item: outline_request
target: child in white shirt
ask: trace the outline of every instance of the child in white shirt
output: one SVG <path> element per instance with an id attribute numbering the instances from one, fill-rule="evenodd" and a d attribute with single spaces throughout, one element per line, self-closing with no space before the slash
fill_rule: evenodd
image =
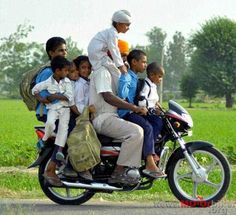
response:
<path id="1" fill-rule="evenodd" d="M 87 56 L 83 55 L 82 55 L 73 60 L 73 61 L 78 71 L 79 75 L 79 79 L 75 82 L 74 89 L 74 102 L 79 114 L 83 113 L 84 108 L 89 105 L 89 76 L 91 73 L 91 65 Z M 83 178 L 91 181 L 93 179 L 91 174 L 89 170 L 81 172 L 79 172 L 79 175 Z M 92 104 L 89 108 L 90 112 L 96 112 Z M 74 127 L 75 125 L 75 118 L 74 120 Z"/>
<path id="2" fill-rule="evenodd" d="M 46 98 L 48 101 L 46 104 L 47 110 L 48 108 L 47 120 L 45 124 L 45 133 L 41 141 L 43 144 L 52 134 L 56 126 L 55 123 L 57 119 L 59 119 L 59 123 L 55 141 L 56 146 L 51 159 L 56 164 L 57 157 L 64 158 L 62 151 L 65 145 L 67 137 L 69 119 L 70 117 L 70 105 L 73 99 L 72 85 L 70 80 L 67 77 L 71 64 L 72 63 L 62 56 L 57 56 L 51 60 L 51 66 L 53 73 L 48 79 L 35 85 L 32 90 L 32 94 L 36 97 L 39 102 L 42 98 L 39 94 L 41 90 L 46 90 L 51 94 Z M 45 172 L 45 178 L 52 184 L 57 185 L 61 185 L 60 179 L 58 177 L 55 173 L 55 168 L 49 168 L 49 170 Z"/>
<path id="3" fill-rule="evenodd" d="M 149 121 L 153 128 L 153 133 L 155 143 L 158 137 L 161 132 L 163 125 L 161 117 L 159 116 L 160 112 L 159 108 L 160 106 L 159 101 L 159 97 L 157 93 L 157 85 L 161 83 L 164 73 L 164 69 L 155 62 L 148 64 L 146 71 L 147 69 L 147 78 L 145 78 L 145 81 L 144 86 L 139 95 L 139 98 L 142 98 L 142 100 L 138 102 L 138 106 L 146 107 L 148 110 L 148 114 L 144 117 Z M 158 159 L 159 161 L 159 157 L 155 157 L 157 161 Z"/>
<path id="4" fill-rule="evenodd" d="M 122 59 L 118 46 L 118 33 L 126 33 L 129 29 L 131 22 L 131 17 L 130 13 L 126 10 L 119 10 L 114 13 L 112 17 L 112 27 L 99 32 L 93 37 L 88 46 L 88 53 L 89 61 L 91 62 L 93 70 L 100 70 L 107 69 L 112 76 L 114 82 L 117 90 L 118 81 L 120 76 L 120 72 L 122 73 L 126 73 L 127 69 Z M 112 57 L 112 61 L 108 54 L 108 50 Z"/>
<path id="5" fill-rule="evenodd" d="M 80 78 L 75 82 L 74 95 L 75 104 L 79 112 L 82 113 L 84 109 L 84 107 L 89 105 L 89 76 L 91 73 L 91 65 L 88 57 L 84 55 L 82 55 L 73 60 L 78 70 Z"/>

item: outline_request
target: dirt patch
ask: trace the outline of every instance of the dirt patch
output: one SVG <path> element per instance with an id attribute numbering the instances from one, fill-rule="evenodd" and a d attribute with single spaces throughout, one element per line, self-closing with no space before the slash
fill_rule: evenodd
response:
<path id="1" fill-rule="evenodd" d="M 28 173 L 33 174 L 37 174 L 38 170 L 37 168 L 29 169 L 26 167 L 0 167 L 0 173 L 8 173 L 17 172 Z"/>

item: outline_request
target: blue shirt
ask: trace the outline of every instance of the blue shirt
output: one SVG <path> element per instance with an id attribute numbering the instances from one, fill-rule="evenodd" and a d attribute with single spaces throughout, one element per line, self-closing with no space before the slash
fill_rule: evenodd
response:
<path id="1" fill-rule="evenodd" d="M 122 74 L 120 77 L 118 87 L 118 95 L 121 99 L 125 100 L 130 103 L 134 104 L 134 100 L 136 93 L 138 78 L 137 74 L 133 71 L 129 69 L 127 74 Z M 130 112 L 130 110 L 128 109 L 118 109 L 118 114 L 120 117 L 124 117 L 126 114 Z"/>
<path id="2" fill-rule="evenodd" d="M 51 67 L 46 67 L 48 68 L 43 69 L 38 75 L 36 78 L 36 84 L 37 84 L 48 79 L 53 73 Z M 44 90 L 40 92 L 40 96 L 45 97 L 49 95 L 49 92 L 46 90 Z M 40 114 L 40 103 L 39 103 L 36 108 L 36 114 Z M 45 105 L 43 104 L 42 103 L 43 107 L 43 114 L 45 115 L 47 114 L 47 110 Z"/>

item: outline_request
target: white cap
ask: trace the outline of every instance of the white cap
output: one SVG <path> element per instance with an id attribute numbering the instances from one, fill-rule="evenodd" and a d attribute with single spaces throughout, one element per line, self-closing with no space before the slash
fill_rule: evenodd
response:
<path id="1" fill-rule="evenodd" d="M 131 22 L 131 15 L 129 11 L 125 10 L 120 10 L 118 11 L 117 11 L 113 14 L 112 19 L 112 21 L 114 21 L 118 23 L 123 23 L 130 24 Z"/>

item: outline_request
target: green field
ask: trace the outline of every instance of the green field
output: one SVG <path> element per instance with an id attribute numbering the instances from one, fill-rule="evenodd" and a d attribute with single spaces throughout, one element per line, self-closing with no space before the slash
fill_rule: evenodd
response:
<path id="1" fill-rule="evenodd" d="M 35 144 L 37 140 L 34 130 L 34 125 L 39 125 L 40 123 L 36 120 L 34 112 L 29 112 L 23 102 L 19 100 L 0 100 L 0 159 L 0 167 L 19 166 L 27 167 L 35 159 L 36 155 Z M 236 134 L 235 130 L 236 126 L 236 109 L 228 110 L 223 107 L 223 105 L 215 104 L 192 104 L 196 107 L 188 110 L 192 116 L 194 121 L 193 136 L 185 139 L 190 140 L 203 140 L 211 142 L 219 149 L 224 150 L 231 157 L 236 157 L 235 144 L 236 146 Z M 35 174 L 25 173 L 0 173 L 0 197 L 20 197 L 25 198 L 40 197 L 44 196 L 40 190 Z M 153 200 L 157 198 L 165 200 L 173 200 L 174 198 L 171 194 L 166 181 L 162 181 L 149 191 L 141 191 L 135 192 L 130 195 L 124 194 L 114 194 L 110 198 L 109 195 L 99 194 L 105 198 L 130 199 L 138 200 L 142 199 Z M 236 180 L 233 179 L 231 187 L 225 199 L 235 200 L 236 192 Z M 185 107 L 187 107 L 187 103 L 180 103 Z M 235 171 L 233 171 L 233 178 L 236 178 Z M 233 164 L 233 158 L 230 164 Z"/>
<path id="2" fill-rule="evenodd" d="M 43 124 L 36 120 L 34 112 L 29 112 L 23 102 L 19 100 L 0 100 L 0 144 L 1 148 L 0 153 L 0 166 L 28 166 L 34 159 L 36 155 L 35 146 L 37 139 L 34 130 L 34 125 Z M 232 147 L 236 146 L 236 134 L 235 130 L 236 126 L 236 110 L 227 110 L 222 107 L 216 107 L 212 105 L 195 104 L 196 108 L 188 110 L 192 116 L 194 123 L 193 132 L 193 136 L 185 139 L 188 140 L 205 140 L 213 143 L 217 148 L 222 149 L 232 146 Z M 183 104 L 183 106 L 187 106 L 187 104 Z"/>

